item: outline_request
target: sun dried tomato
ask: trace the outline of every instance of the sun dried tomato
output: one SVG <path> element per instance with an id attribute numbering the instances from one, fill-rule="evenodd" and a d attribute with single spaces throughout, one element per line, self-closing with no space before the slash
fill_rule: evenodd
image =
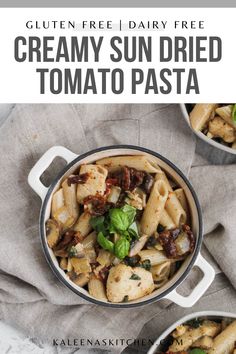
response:
<path id="1" fill-rule="evenodd" d="M 159 240 L 161 244 L 163 247 L 165 253 L 168 258 L 176 258 L 177 256 L 177 250 L 174 240 L 172 232 L 171 231 L 173 230 L 166 230 L 159 234 Z M 179 229 L 178 230 L 179 232 Z"/>
<path id="2" fill-rule="evenodd" d="M 107 178 L 105 184 L 106 182 L 106 189 L 104 195 L 105 193 L 105 196 L 109 195 L 111 191 L 111 187 L 114 186 L 118 186 L 119 184 L 119 182 L 117 178 Z"/>
<path id="3" fill-rule="evenodd" d="M 106 212 L 107 212 L 110 207 L 110 205 L 111 204 L 107 203 L 106 198 L 103 197 L 105 196 L 98 195 L 94 196 L 90 195 L 91 196 L 86 197 L 83 202 L 85 206 L 89 206 L 90 205 L 89 209 L 89 213 L 92 215 L 97 216 L 102 215 Z"/>
<path id="4" fill-rule="evenodd" d="M 106 266 L 100 270 L 98 274 L 99 274 L 99 276 L 100 280 L 104 283 L 106 283 L 109 273 L 110 267 L 106 267 Z"/>
<path id="5" fill-rule="evenodd" d="M 71 176 L 68 177 L 67 182 L 68 186 L 71 186 L 73 184 L 85 184 L 87 181 L 89 177 L 89 174 L 87 173 L 85 173 L 83 174 Z"/>
<path id="6" fill-rule="evenodd" d="M 182 227 L 183 231 L 187 234 L 190 244 L 190 252 L 192 253 L 194 250 L 196 242 L 195 237 L 194 237 L 193 233 L 188 225 L 183 225 Z"/>
<path id="7" fill-rule="evenodd" d="M 133 168 L 130 168 L 130 185 L 129 189 L 132 190 L 133 190 L 137 187 L 141 185 L 142 185 L 144 178 L 145 175 L 143 171 L 139 171 Z"/>
<path id="8" fill-rule="evenodd" d="M 130 184 L 131 182 L 130 177 L 131 179 L 130 173 L 130 169 L 126 166 L 122 168 L 121 173 L 121 178 L 120 176 L 121 180 L 121 188 L 126 191 L 130 189 Z"/>
<path id="9" fill-rule="evenodd" d="M 164 231 L 159 234 L 159 240 L 160 242 L 163 247 L 165 253 L 168 258 L 178 258 L 179 256 L 175 242 L 179 235 L 184 232 L 187 236 L 189 240 L 189 248 L 188 252 L 191 253 L 194 251 L 195 245 L 195 238 L 189 226 L 187 225 L 182 225 L 182 227 Z"/>

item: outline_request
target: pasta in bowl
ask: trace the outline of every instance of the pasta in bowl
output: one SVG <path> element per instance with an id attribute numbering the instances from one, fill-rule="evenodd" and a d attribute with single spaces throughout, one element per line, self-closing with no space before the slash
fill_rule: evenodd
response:
<path id="1" fill-rule="evenodd" d="M 211 145 L 220 149 L 224 151 L 236 154 L 236 104 L 181 104 L 181 108 L 184 116 L 187 122 L 190 126 L 196 135 Z"/>
<path id="2" fill-rule="evenodd" d="M 95 150 L 79 157 L 62 147 L 51 148 L 34 167 L 29 176 L 29 183 L 37 193 L 41 195 L 43 202 L 40 219 L 41 237 L 46 257 L 59 279 L 76 293 L 90 301 L 104 305 L 116 307 L 138 306 L 165 297 L 183 306 L 191 306 L 203 293 L 213 280 L 214 272 L 211 267 L 199 254 L 202 235 L 202 225 L 200 208 L 195 194 L 191 186 L 182 173 L 166 159 L 157 154 L 146 149 L 131 146 L 119 147 L 114 146 Z M 55 180 L 48 190 L 38 182 L 39 178 L 38 166 L 45 162 L 45 169 L 52 159 L 52 154 L 64 157 L 68 162 L 72 160 Z M 175 288 L 183 281 L 194 264 L 201 268 L 205 275 L 189 297 L 183 297 L 176 292 Z"/>
<path id="3" fill-rule="evenodd" d="M 148 352 L 148 354 L 172 354 L 176 353 L 187 354 L 236 354 L 236 315 L 228 313 L 221 312 L 205 311 L 207 312 L 195 313 L 187 316 L 182 319 L 173 325 L 161 335 Z"/>

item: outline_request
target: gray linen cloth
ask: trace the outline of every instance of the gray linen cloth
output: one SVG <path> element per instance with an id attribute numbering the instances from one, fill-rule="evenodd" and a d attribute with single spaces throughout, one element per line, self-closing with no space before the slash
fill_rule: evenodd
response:
<path id="1" fill-rule="evenodd" d="M 28 185 L 27 177 L 30 170 L 42 154 L 51 146 L 62 145 L 79 154 L 99 146 L 114 144 L 130 144 L 144 146 L 159 152 L 177 165 L 192 181 L 202 203 L 207 234 L 205 244 L 208 251 L 214 258 L 234 286 L 236 286 L 236 271 L 234 267 L 234 255 L 236 248 L 234 237 L 236 200 L 235 196 L 236 170 L 234 160 L 226 161 L 232 164 L 225 167 L 212 165 L 223 161 L 209 162 L 209 156 L 201 157 L 195 153 L 196 140 L 183 120 L 178 105 L 17 105 L 6 122 L 2 126 L 0 132 L 0 164 L 1 168 L 0 211 L 1 235 L 0 260 L 0 319 L 18 326 L 26 332 L 29 337 L 51 342 L 55 339 L 65 339 L 84 338 L 93 341 L 106 338 L 113 339 L 135 339 L 145 324 L 149 325 L 151 319 L 155 319 L 156 335 L 160 334 L 159 327 L 163 321 L 164 309 L 170 302 L 163 301 L 140 308 L 119 310 L 100 307 L 89 303 L 74 294 L 58 281 L 47 264 L 41 248 L 38 231 L 38 219 L 41 201 Z M 48 184 L 63 165 L 62 160 L 57 160 L 45 174 L 42 180 Z M 114 346 L 101 343 L 99 347 L 112 353 L 120 353 L 124 347 L 120 342 Z M 187 290 L 194 286 L 195 281 L 192 276 L 182 285 L 182 289 Z M 82 349 L 88 352 L 95 346 L 98 353 L 97 345 L 93 344 Z M 75 351 L 68 347 L 68 352 Z"/>

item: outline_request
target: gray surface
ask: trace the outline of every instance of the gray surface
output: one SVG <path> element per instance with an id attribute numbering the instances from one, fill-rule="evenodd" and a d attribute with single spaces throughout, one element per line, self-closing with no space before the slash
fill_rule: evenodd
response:
<path id="1" fill-rule="evenodd" d="M 14 106 L 14 104 L 0 104 L 0 128 L 1 126 L 5 121 L 9 115 Z"/>
<path id="2" fill-rule="evenodd" d="M 145 7 L 143 8 L 152 7 L 211 7 L 236 7 L 235 0 L 226 0 L 222 2 L 222 0 L 183 0 L 157 0 L 135 0 L 121 0 L 117 1 L 101 0 L 99 2 L 96 0 L 79 1 L 75 0 L 40 0 L 36 1 L 28 0 L 21 0 L 19 3 L 19 0 L 1 0 L 0 7 L 67 7 L 114 7 Z"/>

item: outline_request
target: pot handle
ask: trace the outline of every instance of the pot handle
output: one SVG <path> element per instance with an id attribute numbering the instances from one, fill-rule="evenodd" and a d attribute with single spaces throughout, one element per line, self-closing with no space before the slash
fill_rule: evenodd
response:
<path id="1" fill-rule="evenodd" d="M 39 159 L 31 170 L 28 176 L 28 182 L 32 189 L 39 195 L 42 200 L 43 201 L 45 197 L 48 190 L 48 186 L 47 188 L 40 180 L 40 178 L 43 173 L 50 165 L 56 157 L 60 157 L 64 159 L 68 164 L 78 156 L 69 150 L 62 146 L 55 146 L 53 147 L 52 147 L 44 153 L 40 159 Z"/>
<path id="2" fill-rule="evenodd" d="M 193 290 L 191 294 L 187 296 L 186 297 L 181 295 L 175 290 L 174 290 L 169 294 L 165 297 L 165 298 L 170 300 L 180 306 L 183 307 L 188 308 L 186 307 L 191 307 L 198 301 L 208 288 L 211 284 L 214 279 L 215 275 L 215 272 L 212 266 L 204 259 L 200 253 L 194 265 L 194 266 L 198 267 L 203 273 L 203 277 L 201 280 Z"/>

